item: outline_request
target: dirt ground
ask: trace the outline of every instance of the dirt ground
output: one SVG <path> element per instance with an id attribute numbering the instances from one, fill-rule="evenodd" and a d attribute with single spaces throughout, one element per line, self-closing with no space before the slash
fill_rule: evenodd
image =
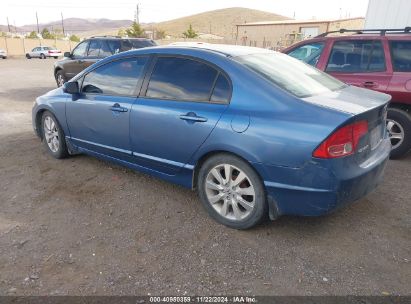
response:
<path id="1" fill-rule="evenodd" d="M 194 192 L 148 176 L 82 155 L 60 160 L 51 159 L 33 132 L 31 125 L 31 109 L 34 98 L 55 87 L 52 71 L 53 59 L 39 60 L 8 59 L 0 61 L 0 295 L 185 295 L 215 295 L 222 294 L 263 295 L 382 295 L 386 294 L 411 295 L 411 275 L 411 157 L 398 161 L 390 161 L 383 184 L 374 192 L 357 203 L 326 217 L 314 218 L 284 217 L 248 231 L 231 230 L 210 220 Z"/>

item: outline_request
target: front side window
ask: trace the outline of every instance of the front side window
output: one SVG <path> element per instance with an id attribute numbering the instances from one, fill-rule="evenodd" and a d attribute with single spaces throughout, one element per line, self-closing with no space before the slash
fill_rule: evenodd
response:
<path id="1" fill-rule="evenodd" d="M 89 47 L 87 56 L 90 57 L 98 57 L 100 52 L 101 44 L 101 40 L 92 40 L 91 42 L 90 40 L 90 45 Z"/>
<path id="2" fill-rule="evenodd" d="M 154 41 L 150 40 L 138 40 L 130 39 L 131 44 L 133 49 L 143 48 L 145 47 L 156 46 L 156 43 Z"/>
<path id="3" fill-rule="evenodd" d="M 110 95 L 118 95 L 133 96 L 138 82 L 141 78 L 147 61 L 147 57 L 143 57 L 130 58 L 114 61 L 97 68 L 84 76 L 81 93 L 86 93 Z"/>
<path id="4" fill-rule="evenodd" d="M 163 99 L 167 99 L 193 101 L 209 101 L 214 83 L 218 74 L 218 71 L 212 67 L 204 63 L 186 58 L 164 57 L 159 57 L 153 70 L 146 94 L 147 97 Z"/>
<path id="5" fill-rule="evenodd" d="M 289 53 L 287 54 L 290 56 L 305 62 L 311 65 L 315 66 L 318 62 L 319 58 L 322 53 L 325 44 L 322 42 L 316 42 L 314 43 L 306 44 L 295 49 Z"/>
<path id="6" fill-rule="evenodd" d="M 349 40 L 345 41 L 336 41 L 333 46 L 327 66 L 326 71 L 329 72 L 358 73 L 365 72 L 380 72 L 385 71 L 385 59 L 383 47 L 381 41 L 373 40 Z"/>
<path id="7" fill-rule="evenodd" d="M 88 44 L 88 41 L 87 41 L 80 43 L 73 51 L 73 57 L 85 57 L 86 55 L 87 48 Z"/>
<path id="8" fill-rule="evenodd" d="M 287 55 L 273 52 L 273 53 L 254 54 L 236 57 L 234 59 L 241 63 L 276 85 L 300 98 L 307 97 L 341 89 L 341 88 L 345 87 L 345 84 L 331 76 L 328 75 L 310 66 Z"/>
<path id="9" fill-rule="evenodd" d="M 395 72 L 411 72 L 411 41 L 391 41 L 390 44 L 391 53 L 393 68 Z"/>

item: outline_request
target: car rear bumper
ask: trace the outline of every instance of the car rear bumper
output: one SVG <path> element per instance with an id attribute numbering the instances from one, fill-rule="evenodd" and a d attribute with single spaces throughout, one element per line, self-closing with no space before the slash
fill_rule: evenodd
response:
<path id="1" fill-rule="evenodd" d="M 327 214 L 348 204 L 356 201 L 363 197 L 375 189 L 382 180 L 384 171 L 388 160 L 391 147 L 389 140 L 384 140 L 379 149 L 379 153 L 375 155 L 374 159 L 365 164 L 347 166 L 343 161 L 337 165 L 325 166 L 327 162 L 319 163 L 311 163 L 301 168 L 290 168 L 270 166 L 257 166 L 257 171 L 263 171 L 263 175 L 271 177 L 271 180 L 265 179 L 264 183 L 265 185 L 269 203 L 271 204 L 270 209 L 274 210 L 275 216 L 282 215 L 313 216 L 318 216 Z"/>

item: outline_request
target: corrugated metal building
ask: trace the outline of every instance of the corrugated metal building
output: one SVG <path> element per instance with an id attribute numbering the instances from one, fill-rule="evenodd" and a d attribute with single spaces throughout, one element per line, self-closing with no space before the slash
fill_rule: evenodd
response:
<path id="1" fill-rule="evenodd" d="M 237 25 L 237 31 L 236 35 L 237 44 L 267 48 L 277 49 L 281 49 L 301 40 L 313 37 L 328 31 L 338 30 L 342 28 L 349 29 L 364 29 L 364 18 L 348 18 L 350 19 L 328 20 L 308 20 L 306 21 L 290 19 L 292 20 L 265 22 L 258 22 L 242 24 Z"/>
<path id="2" fill-rule="evenodd" d="M 404 28 L 411 25 L 411 0 L 369 0 L 369 3 L 366 17 L 365 26 L 366 29 L 393 28 Z"/>

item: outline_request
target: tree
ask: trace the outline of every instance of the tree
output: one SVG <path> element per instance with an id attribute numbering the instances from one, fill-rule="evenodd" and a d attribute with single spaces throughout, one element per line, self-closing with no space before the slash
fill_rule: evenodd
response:
<path id="1" fill-rule="evenodd" d="M 137 22 L 133 22 L 133 23 L 130 28 L 126 29 L 126 31 L 125 32 L 128 37 L 137 38 L 145 38 L 146 36 L 144 31 L 141 27 Z"/>
<path id="2" fill-rule="evenodd" d="M 186 38 L 196 38 L 198 35 L 196 31 L 194 30 L 193 29 L 191 24 L 190 23 L 189 27 L 186 32 L 183 33 L 183 36 Z"/>
<path id="3" fill-rule="evenodd" d="M 36 32 L 34 31 L 30 32 L 30 34 L 26 37 L 29 39 L 37 39 L 38 37 Z"/>
<path id="4" fill-rule="evenodd" d="M 119 29 L 118 32 L 118 36 L 123 37 L 127 34 L 126 33 L 124 29 Z"/>
<path id="5" fill-rule="evenodd" d="M 166 37 L 166 33 L 165 30 L 159 29 L 157 30 L 156 31 L 156 39 L 164 39 Z"/>
<path id="6" fill-rule="evenodd" d="M 41 33 L 42 38 L 45 39 L 54 39 L 55 37 L 52 33 L 51 34 L 47 28 L 44 28 Z"/>
<path id="7" fill-rule="evenodd" d="M 80 42 L 80 38 L 77 36 L 73 34 L 74 35 L 72 35 L 69 37 L 70 41 L 76 42 Z"/>

